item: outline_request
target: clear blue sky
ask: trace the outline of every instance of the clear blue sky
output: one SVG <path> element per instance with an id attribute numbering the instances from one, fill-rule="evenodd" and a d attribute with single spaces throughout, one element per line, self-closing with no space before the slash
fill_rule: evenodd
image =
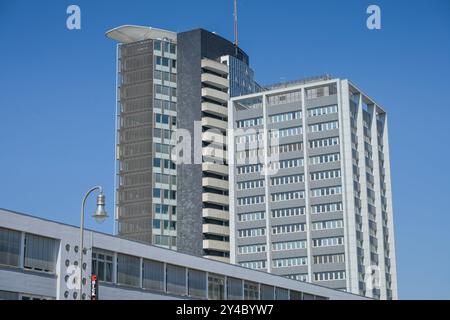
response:
<path id="1" fill-rule="evenodd" d="M 387 110 L 390 117 L 390 136 L 400 298 L 450 298 L 450 186 L 449 162 L 450 152 L 450 41 L 450 0 L 412 1 L 351 0 L 345 1 L 287 1 L 239 0 L 239 44 L 249 55 L 258 81 L 263 84 L 327 73 L 352 80 Z M 91 185 L 102 184 L 106 189 L 109 213 L 113 214 L 114 168 L 115 44 L 104 36 L 105 31 L 121 24 L 147 25 L 178 31 L 201 27 L 233 39 L 232 0 L 111 1 L 73 0 L 44 1 L 0 0 L 0 148 L 0 207 L 6 208 L 73 224 L 79 224 L 79 206 L 83 194 Z M 79 32 L 66 30 L 66 9 L 69 4 L 80 5 L 82 13 L 82 28 Z M 380 5 L 382 13 L 382 30 L 370 32 L 366 27 L 366 7 L 371 4 Z M 87 226 L 108 232 L 113 230 L 112 218 L 102 226 L 95 225 L 90 218 Z M 91 198 L 88 209 L 93 210 L 95 204 Z"/>

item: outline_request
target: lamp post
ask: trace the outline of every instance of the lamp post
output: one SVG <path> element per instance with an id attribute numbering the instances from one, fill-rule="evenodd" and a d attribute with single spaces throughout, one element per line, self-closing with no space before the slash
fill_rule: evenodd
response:
<path id="1" fill-rule="evenodd" d="M 97 208 L 95 212 L 92 216 L 96 221 L 98 223 L 102 223 L 108 217 L 107 213 L 105 209 L 105 195 L 103 194 L 103 190 L 101 186 L 96 186 L 88 191 L 85 195 L 82 201 L 81 210 L 80 236 L 80 262 L 79 266 L 80 270 L 80 279 L 79 300 L 82 300 L 83 278 L 83 265 L 84 243 L 83 244 L 84 236 L 84 214 L 85 204 L 87 199 L 91 193 L 97 190 L 99 191 L 97 198 Z"/>

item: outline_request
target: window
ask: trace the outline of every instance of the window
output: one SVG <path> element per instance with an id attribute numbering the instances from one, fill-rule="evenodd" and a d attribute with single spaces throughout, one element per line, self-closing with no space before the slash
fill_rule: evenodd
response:
<path id="1" fill-rule="evenodd" d="M 291 279 L 299 281 L 308 282 L 308 274 L 304 273 L 306 274 L 295 274 L 287 275 L 286 277 Z"/>
<path id="2" fill-rule="evenodd" d="M 168 264 L 167 267 L 167 271 L 166 275 L 167 279 L 167 292 L 170 293 L 180 295 L 186 295 L 186 268 L 179 266 L 172 265 Z"/>
<path id="3" fill-rule="evenodd" d="M 319 139 L 309 141 L 309 148 L 313 149 L 318 148 L 326 147 L 330 146 L 339 145 L 339 137 L 333 137 L 329 138 Z"/>
<path id="4" fill-rule="evenodd" d="M 297 241 L 277 242 L 273 243 L 272 246 L 273 250 L 276 251 L 296 250 L 297 249 L 305 249 L 306 247 L 307 241 L 305 240 L 297 240 Z"/>
<path id="5" fill-rule="evenodd" d="M 108 251 L 95 248 L 93 248 L 92 255 L 92 273 L 96 275 L 99 281 L 113 282 L 113 252 Z"/>
<path id="6" fill-rule="evenodd" d="M 227 277 L 227 299 L 230 300 L 242 300 L 243 296 L 243 287 L 242 280 L 240 279 L 235 278 Z"/>
<path id="7" fill-rule="evenodd" d="M 56 240 L 40 236 L 29 234 L 25 234 L 25 248 L 24 267 L 27 269 L 53 273 L 55 272 L 57 258 L 58 248 L 58 241 Z"/>
<path id="8" fill-rule="evenodd" d="M 264 252 L 266 251 L 266 247 L 265 244 L 254 244 L 256 245 L 251 245 L 239 246 L 238 249 L 239 253 L 242 254 L 248 254 Z"/>
<path id="9" fill-rule="evenodd" d="M 299 127 L 286 128 L 275 130 L 277 129 L 272 129 L 270 133 L 271 134 L 271 138 L 280 137 L 286 137 L 299 135 L 303 133 L 303 130 L 301 126 L 297 126 Z"/>
<path id="10" fill-rule="evenodd" d="M 161 50 L 161 42 L 156 40 L 154 42 L 154 50 L 162 51 Z"/>
<path id="11" fill-rule="evenodd" d="M 295 216 L 304 215 L 305 213 L 305 207 L 294 207 L 296 208 L 292 208 L 276 209 L 271 211 L 272 213 L 272 218 L 277 218 Z"/>
<path id="12" fill-rule="evenodd" d="M 333 121 L 329 122 L 326 122 L 309 125 L 309 132 L 313 133 L 316 132 L 327 131 L 335 129 L 338 129 L 338 121 Z"/>
<path id="13" fill-rule="evenodd" d="M 262 166 L 261 164 L 257 164 L 255 165 L 251 165 L 241 166 L 237 168 L 237 173 L 238 175 L 243 174 L 256 173 L 261 171 L 262 170 Z"/>
<path id="14" fill-rule="evenodd" d="M 240 120 L 236 122 L 237 126 L 237 128 L 242 128 L 258 126 L 263 124 L 263 118 L 261 117 L 257 117 L 259 118 L 254 118 L 250 119 Z"/>
<path id="15" fill-rule="evenodd" d="M 285 92 L 268 96 L 268 100 L 267 101 L 270 106 L 274 105 L 290 103 L 301 101 L 302 97 L 301 96 L 301 91 L 292 91 L 294 92 L 289 92 L 285 93 Z"/>
<path id="16" fill-rule="evenodd" d="M 342 203 L 330 203 L 328 204 L 323 204 L 315 205 L 311 206 L 311 210 L 312 214 L 320 213 L 324 213 L 341 211 L 342 209 Z"/>
<path id="17" fill-rule="evenodd" d="M 298 223 L 296 224 L 291 224 L 275 226 L 272 227 L 272 233 L 273 235 L 280 234 L 293 233 L 297 232 L 301 232 L 305 231 L 305 224 L 303 223 Z"/>
<path id="18" fill-rule="evenodd" d="M 290 300 L 302 300 L 302 292 L 290 290 Z"/>
<path id="19" fill-rule="evenodd" d="M 274 300 L 275 298 L 275 292 L 274 294 L 275 289 L 273 286 L 261 284 L 260 286 L 261 294 L 261 300 Z"/>
<path id="20" fill-rule="evenodd" d="M 290 258 L 274 259 L 272 262 L 273 267 L 276 268 L 289 267 L 298 266 L 307 265 L 307 257 L 293 257 L 295 258 Z"/>
<path id="21" fill-rule="evenodd" d="M 322 247 L 335 246 L 342 245 L 344 244 L 343 239 L 344 241 L 343 237 L 331 237 L 329 238 L 323 238 L 313 239 L 313 247 Z"/>
<path id="22" fill-rule="evenodd" d="M 161 262 L 143 259 L 143 288 L 146 289 L 154 290 L 162 292 L 164 291 L 164 264 Z"/>
<path id="23" fill-rule="evenodd" d="M 195 270 L 188 269 L 188 288 L 189 296 L 197 298 L 206 298 L 206 272 Z"/>
<path id="24" fill-rule="evenodd" d="M 297 159 L 293 159 L 279 160 L 281 161 L 271 163 L 271 168 L 274 169 L 282 169 L 293 168 L 302 167 L 304 164 L 304 159 L 302 158 L 295 158 Z"/>
<path id="25" fill-rule="evenodd" d="M 0 228 L 0 265 L 5 265 L 19 267 L 19 258 L 21 247 L 21 234 L 20 232 L 7 229 L 3 228 Z"/>
<path id="26" fill-rule="evenodd" d="M 270 122 L 275 123 L 293 120 L 300 119 L 301 117 L 301 111 L 294 111 L 296 112 L 291 112 L 276 114 L 270 116 Z"/>
<path id="27" fill-rule="evenodd" d="M 274 202 L 278 202 L 292 200 L 303 199 L 305 195 L 303 190 L 299 190 L 301 191 L 292 191 L 288 192 L 278 193 L 271 194 L 271 201 Z"/>
<path id="28" fill-rule="evenodd" d="M 241 262 L 240 265 L 245 268 L 253 269 L 258 270 L 267 268 L 266 267 L 266 260 L 259 260 L 257 261 Z"/>
<path id="29" fill-rule="evenodd" d="M 237 189 L 240 190 L 244 190 L 251 189 L 260 188 L 264 187 L 264 179 L 259 179 L 261 180 L 256 180 L 241 182 L 237 183 Z"/>
<path id="30" fill-rule="evenodd" d="M 209 274 L 208 277 L 208 299 L 213 300 L 223 300 L 225 295 L 225 277 L 223 276 L 213 274 Z"/>
<path id="31" fill-rule="evenodd" d="M 276 154 L 290 152 L 301 151 L 303 143 L 301 142 L 295 142 L 297 143 L 281 144 L 277 146 L 271 146 L 270 149 L 270 153 L 272 154 Z"/>
<path id="32" fill-rule="evenodd" d="M 237 201 L 239 206 L 250 205 L 256 204 L 260 204 L 265 202 L 265 196 L 261 195 L 257 196 L 255 196 L 238 198 Z"/>
<path id="33" fill-rule="evenodd" d="M 258 211 L 260 212 L 256 212 L 244 213 L 238 214 L 238 221 L 241 222 L 248 221 L 252 221 L 263 220 L 265 217 L 265 212 L 263 211 Z"/>
<path id="34" fill-rule="evenodd" d="M 138 287 L 140 286 L 140 258 L 123 254 L 117 254 L 117 283 L 120 284 Z"/>
<path id="35" fill-rule="evenodd" d="M 342 189 L 341 186 L 334 186 L 332 187 L 327 187 L 321 188 L 311 189 L 311 197 L 318 197 L 334 195 L 338 195 L 342 193 Z"/>
<path id="36" fill-rule="evenodd" d="M 345 271 L 335 271 L 333 272 L 322 272 L 314 273 L 314 277 L 315 281 L 322 281 L 341 280 L 345 280 L 346 276 L 345 275 Z"/>
<path id="37" fill-rule="evenodd" d="M 333 113 L 337 113 L 338 109 L 337 105 L 329 105 L 331 106 L 326 106 L 313 108 L 308 110 L 308 116 L 311 117 L 319 116 Z"/>
<path id="38" fill-rule="evenodd" d="M 244 229 L 238 230 L 238 236 L 241 238 L 251 237 L 264 236 L 265 234 L 265 228 L 252 228 L 250 229 Z"/>
<path id="39" fill-rule="evenodd" d="M 327 264 L 344 263 L 345 261 L 345 256 L 342 252 L 342 254 L 336 254 L 320 255 L 314 256 L 314 264 Z"/>
<path id="40" fill-rule="evenodd" d="M 311 181 L 320 180 L 333 179 L 342 177 L 341 176 L 341 172 L 340 168 L 335 170 L 324 171 L 318 172 L 314 172 L 310 174 Z"/>
<path id="41" fill-rule="evenodd" d="M 338 153 L 332 153 L 334 154 L 329 154 L 321 155 L 310 157 L 310 164 L 312 165 L 328 163 L 340 161 L 340 154 Z"/>
<path id="42" fill-rule="evenodd" d="M 312 222 L 312 230 L 316 231 L 319 230 L 325 230 L 334 229 L 343 228 L 343 220 L 330 220 L 326 221 Z"/>
<path id="43" fill-rule="evenodd" d="M 304 175 L 302 174 L 296 174 L 298 175 L 283 176 L 272 178 L 271 179 L 271 185 L 274 186 L 280 185 L 291 184 L 302 182 L 304 181 Z"/>
<path id="44" fill-rule="evenodd" d="M 259 287 L 258 283 L 256 283 L 248 281 L 244 281 L 244 300 L 258 300 L 259 298 Z"/>

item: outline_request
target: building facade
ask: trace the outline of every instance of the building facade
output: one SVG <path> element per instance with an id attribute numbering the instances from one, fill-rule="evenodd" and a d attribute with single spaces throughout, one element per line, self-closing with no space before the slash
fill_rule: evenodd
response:
<path id="1" fill-rule="evenodd" d="M 86 229 L 85 236 L 83 266 L 83 284 L 82 299 L 89 300 L 91 292 L 90 275 L 97 275 L 98 283 L 97 300 L 153 300 L 180 299 L 243 300 L 273 299 L 287 300 L 363 299 L 363 297 L 334 290 L 320 286 L 296 281 L 269 274 L 199 257 L 184 254 L 171 250 L 92 231 Z M 76 269 L 78 265 L 81 247 L 79 241 L 79 228 L 6 210 L 0 208 L 0 300 L 80 300 Z"/>
<path id="2" fill-rule="evenodd" d="M 176 250 L 176 225 L 177 221 L 176 202 L 177 183 L 176 178 L 176 165 L 171 152 L 174 145 L 173 134 L 176 130 L 177 116 L 177 56 L 176 33 L 158 29 L 133 26 L 123 26 L 107 32 L 107 36 L 119 42 L 117 49 L 117 101 L 116 114 L 117 118 L 116 151 L 116 210 L 115 214 L 118 234 L 125 237 L 170 248 Z"/>
<path id="3" fill-rule="evenodd" d="M 324 78 L 276 86 L 267 91 L 231 99 L 229 106 L 229 128 L 233 134 L 229 138 L 231 262 L 250 268 L 262 270 L 294 279 L 315 283 L 341 290 L 379 299 L 397 299 L 396 262 L 389 157 L 387 114 L 381 107 L 349 81 L 324 77 Z"/>
<path id="4" fill-rule="evenodd" d="M 116 210 L 117 232 L 121 236 L 150 243 L 183 252 L 229 262 L 228 179 L 226 136 L 228 111 L 227 107 L 230 96 L 252 93 L 261 90 L 253 79 L 248 56 L 231 42 L 216 34 L 200 29 L 177 33 L 153 28 L 136 26 L 122 26 L 107 32 L 108 37 L 119 42 L 117 50 L 118 85 L 117 118 Z M 175 149 L 176 142 L 184 139 L 189 140 L 187 151 Z"/>

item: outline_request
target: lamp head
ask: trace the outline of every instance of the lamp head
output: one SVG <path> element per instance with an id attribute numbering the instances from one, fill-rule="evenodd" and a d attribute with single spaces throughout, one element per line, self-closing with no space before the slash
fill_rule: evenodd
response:
<path id="1" fill-rule="evenodd" d="M 102 193 L 100 193 L 97 197 L 97 208 L 95 212 L 92 216 L 96 221 L 96 222 L 100 224 L 104 222 L 108 216 L 106 211 L 105 208 L 105 195 Z"/>

